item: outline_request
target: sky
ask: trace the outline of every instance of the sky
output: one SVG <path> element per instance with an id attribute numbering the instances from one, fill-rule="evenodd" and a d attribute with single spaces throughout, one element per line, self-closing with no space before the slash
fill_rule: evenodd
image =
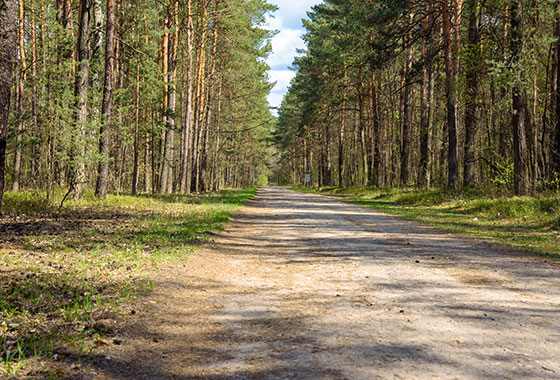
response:
<path id="1" fill-rule="evenodd" d="M 283 96 L 287 91 L 289 84 L 295 73 L 289 69 L 294 59 L 297 55 L 296 50 L 306 47 L 301 37 L 304 32 L 301 20 L 303 18 L 308 18 L 306 12 L 310 10 L 312 6 L 321 2 L 321 0 L 269 0 L 268 2 L 277 6 L 278 10 L 273 15 L 268 17 L 268 24 L 271 30 L 276 30 L 280 32 L 272 39 L 272 44 L 273 52 L 266 61 L 271 68 L 269 75 L 271 82 L 277 82 L 275 86 L 268 97 L 269 103 L 272 107 L 276 107 L 280 106 Z"/>

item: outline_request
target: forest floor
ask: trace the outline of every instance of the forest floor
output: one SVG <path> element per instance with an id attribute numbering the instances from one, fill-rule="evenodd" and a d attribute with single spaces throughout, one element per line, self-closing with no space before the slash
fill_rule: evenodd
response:
<path id="1" fill-rule="evenodd" d="M 560 263 L 528 253 L 445 232 L 441 230 L 320 195 L 299 193 L 276 187 L 264 187 L 216 240 L 190 257 L 185 266 L 171 264 L 162 267 L 150 297 L 137 299 L 143 308 L 115 329 L 113 338 L 120 343 L 101 346 L 74 379 L 176 379 L 183 380 L 316 379 L 560 379 Z"/>
<path id="2" fill-rule="evenodd" d="M 44 200 L 44 194 L 32 193 L 7 193 L 5 200 L 6 217 L 0 219 L 0 378 L 28 379 L 50 379 L 71 378 L 87 372 L 84 364 L 94 359 L 98 351 L 104 347 L 122 343 L 114 336 L 117 328 L 155 302 L 149 299 L 162 266 L 184 267 L 191 252 L 210 239 L 248 199 L 255 195 L 256 188 L 197 195 L 157 196 L 143 195 L 138 197 L 110 195 L 105 201 L 96 200 L 90 193 L 82 203 L 67 201 L 62 209 Z M 64 194 L 57 193 L 55 198 L 59 202 Z"/>

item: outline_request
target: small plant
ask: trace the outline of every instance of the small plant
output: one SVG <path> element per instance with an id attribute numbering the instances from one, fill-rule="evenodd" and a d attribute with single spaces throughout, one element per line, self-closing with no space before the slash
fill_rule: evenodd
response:
<path id="1" fill-rule="evenodd" d="M 490 182 L 495 186 L 499 188 L 511 189 L 513 187 L 514 179 L 514 164 L 512 163 L 502 164 L 496 161 L 495 165 L 497 170 L 495 175 Z"/>
<path id="2" fill-rule="evenodd" d="M 551 189 L 552 189 L 557 192 L 560 191 L 560 173 L 556 172 L 553 173 L 553 178 L 549 180 L 545 181 L 546 185 Z"/>
<path id="3" fill-rule="evenodd" d="M 551 226 L 551 230 L 555 230 L 556 231 L 560 230 L 560 217 L 558 217 L 552 222 Z"/>

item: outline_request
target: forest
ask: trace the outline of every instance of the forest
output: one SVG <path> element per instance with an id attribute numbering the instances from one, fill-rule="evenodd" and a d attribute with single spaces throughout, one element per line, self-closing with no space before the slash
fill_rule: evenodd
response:
<path id="1" fill-rule="evenodd" d="M 544 379 L 560 373 L 560 244 L 560 0 L 0 0 L 0 377 L 8 379 L 365 379 L 379 378 Z M 278 86 L 271 78 L 287 79 L 292 78 L 279 107 L 274 101 Z M 273 60 L 275 48 L 294 58 L 290 71 Z"/>
<path id="2" fill-rule="evenodd" d="M 149 193 L 160 194 L 201 192 L 229 187 L 244 187 L 259 183 L 266 172 L 266 158 L 269 153 L 267 138 L 274 121 L 265 98 L 271 87 L 268 81 L 265 59 L 270 52 L 271 31 L 264 28 L 265 15 L 275 8 L 262 0 L 184 1 L 19 0 L 2 2 L 2 118 L 0 128 L 0 159 L 1 163 L 0 180 L 11 191 L 38 190 L 50 201 L 54 190 L 64 188 L 76 200 L 82 199 L 85 191 L 103 199 L 109 193 Z"/>
<path id="3" fill-rule="evenodd" d="M 437 187 L 450 189 L 491 186 L 503 189 L 505 193 L 523 195 L 549 189 L 558 189 L 560 165 L 560 41 L 560 4 L 556 1 L 508 0 L 468 0 L 434 1 L 379 0 L 375 1 L 327 0 L 313 8 L 305 24 L 307 49 L 294 63 L 297 74 L 281 106 L 275 138 L 281 153 L 281 164 L 277 173 L 278 180 L 288 183 L 303 183 L 304 173 L 310 173 L 313 186 Z"/>

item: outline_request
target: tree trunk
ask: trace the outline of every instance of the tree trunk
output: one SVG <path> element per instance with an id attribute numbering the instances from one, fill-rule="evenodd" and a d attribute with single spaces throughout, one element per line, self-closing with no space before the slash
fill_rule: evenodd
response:
<path id="1" fill-rule="evenodd" d="M 170 129 L 170 135 L 168 139 L 168 143 L 171 148 L 169 151 L 167 158 L 170 164 L 167 180 L 167 193 L 172 193 L 174 188 L 173 184 L 174 157 L 174 136 L 176 125 L 176 110 L 177 88 L 176 84 L 177 70 L 177 56 L 179 40 L 179 13 L 178 2 L 177 0 L 173 0 L 171 11 L 173 15 L 172 23 L 174 30 L 172 36 L 172 41 L 169 59 L 170 79 L 170 83 L 169 92 L 170 90 L 169 101 L 170 117 L 169 121 Z"/>
<path id="2" fill-rule="evenodd" d="M 74 139 L 72 159 L 72 172 L 69 186 L 74 187 L 74 199 L 78 201 L 82 200 L 84 187 L 86 180 L 85 165 L 86 141 L 85 143 L 88 114 L 88 99 L 89 85 L 90 63 L 90 54 L 89 41 L 91 29 L 91 16 L 92 0 L 81 0 L 80 5 L 79 32 L 77 45 L 79 65 L 76 73 L 74 94 L 76 98 L 76 116 L 75 120 L 77 129 Z"/>
<path id="3" fill-rule="evenodd" d="M 555 30 L 557 39 L 556 46 L 556 86 L 555 99 L 556 126 L 553 135 L 553 141 L 550 160 L 553 172 L 560 175 L 560 91 L 557 90 L 560 88 L 560 0 L 556 3 L 556 26 Z"/>
<path id="4" fill-rule="evenodd" d="M 455 87 L 455 81 L 452 58 L 451 31 L 449 7 L 448 0 L 443 0 L 441 3 L 442 23 L 444 51 L 446 82 L 446 96 L 447 118 L 448 150 L 447 154 L 448 162 L 448 187 L 455 190 L 458 186 L 457 138 L 456 120 Z"/>
<path id="5" fill-rule="evenodd" d="M 366 187 L 369 183 L 369 164 L 368 143 L 368 133 L 364 117 L 364 102 L 363 95 L 360 93 L 358 103 L 359 101 L 359 118 L 358 122 L 359 126 L 360 140 L 362 160 L 362 176 L 363 174 L 362 183 Z"/>
<path id="6" fill-rule="evenodd" d="M 167 178 L 170 167 L 170 163 L 166 162 L 168 147 L 167 143 L 169 136 L 169 126 L 168 122 L 169 110 L 169 54 L 170 36 L 169 32 L 172 21 L 170 14 L 170 7 L 173 5 L 171 1 L 167 9 L 165 20 L 165 32 L 163 36 L 162 47 L 162 68 L 163 90 L 163 112 L 162 123 L 164 127 L 162 138 L 160 142 L 160 148 L 159 193 L 163 194 L 167 193 Z"/>
<path id="7" fill-rule="evenodd" d="M 161 182 L 161 188 L 160 192 L 163 194 L 169 194 L 173 192 L 173 173 L 174 151 L 174 143 L 176 99 L 176 86 L 175 82 L 176 76 L 176 59 L 178 44 L 178 4 L 176 0 L 171 0 L 168 10 L 167 19 L 168 19 L 167 26 L 168 31 L 174 28 L 173 33 L 168 36 L 167 58 L 168 62 L 167 67 L 167 92 L 168 105 L 166 113 L 167 125 L 165 136 L 163 167 Z"/>
<path id="8" fill-rule="evenodd" d="M 385 186 L 385 181 L 386 177 L 385 173 L 388 161 L 388 153 L 385 147 L 387 136 L 386 124 L 381 123 L 378 104 L 377 83 L 377 79 L 374 72 L 371 79 L 372 116 L 373 133 L 376 138 L 376 143 L 374 149 L 374 155 L 376 182 L 376 186 L 381 187 Z"/>
<path id="9" fill-rule="evenodd" d="M 150 147 L 149 132 L 146 132 L 145 136 L 144 147 L 144 185 L 143 189 L 146 193 L 150 192 L 151 186 L 150 160 Z"/>
<path id="10" fill-rule="evenodd" d="M 514 71 L 514 82 L 512 90 L 512 96 L 513 114 L 512 121 L 513 143 L 514 169 L 514 184 L 515 194 L 522 195 L 529 193 L 528 163 L 527 148 L 525 125 L 525 114 L 526 100 L 523 88 L 522 78 L 521 57 L 523 49 L 523 34 L 522 21 L 523 13 L 522 0 L 511 0 L 511 37 L 510 42 L 511 56 L 511 60 Z"/>
<path id="11" fill-rule="evenodd" d="M 474 186 L 476 183 L 476 170 L 477 166 L 476 159 L 477 110 L 478 106 L 478 93 L 480 65 L 481 60 L 480 53 L 480 42 L 479 21 L 478 0 L 469 0 L 467 7 L 469 22 L 467 55 L 466 64 L 466 86 L 465 127 L 464 166 L 464 186 Z"/>
<path id="12" fill-rule="evenodd" d="M 462 21 L 464 0 L 452 0 L 452 8 L 454 22 L 453 27 L 453 65 L 456 84 L 459 80 L 459 73 L 461 61 L 460 59 L 461 55 L 461 29 L 460 29 Z"/>
<path id="13" fill-rule="evenodd" d="M 344 145 L 345 123 L 346 123 L 345 114 L 346 103 L 344 89 L 343 94 L 342 109 L 338 135 L 338 187 L 342 188 L 344 184 Z M 347 75 L 346 68 L 344 68 L 344 78 L 343 85 L 345 90 L 347 79 Z"/>
<path id="14" fill-rule="evenodd" d="M 30 1 L 31 13 L 31 32 L 32 54 L 31 71 L 32 81 L 31 117 L 33 128 L 33 134 L 38 138 L 42 138 L 39 128 L 38 111 L 37 113 L 38 105 L 37 69 L 37 61 L 38 57 L 37 50 L 36 19 L 36 14 L 35 7 L 32 0 Z M 40 163 L 41 148 L 40 144 L 33 144 L 32 148 L 31 167 L 31 176 L 34 181 L 40 181 L 40 172 L 39 167 Z M 35 182 L 35 186 L 40 186 L 40 183 Z"/>
<path id="15" fill-rule="evenodd" d="M 16 54 L 16 45 L 17 34 L 16 30 L 17 8 L 16 2 L 12 0 L 0 0 L 0 40 L 0 216 L 3 216 L 3 202 L 5 178 L 5 171 L 6 139 L 11 96 L 12 80 L 12 76 Z"/>
<path id="16" fill-rule="evenodd" d="M 156 194 L 156 164 L 155 160 L 156 154 L 155 149 L 156 145 L 155 140 L 155 116 L 153 111 L 152 110 L 151 119 L 151 142 L 151 150 L 150 148 L 151 154 L 151 190 L 152 194 Z"/>
<path id="17" fill-rule="evenodd" d="M 207 32 L 207 27 L 208 11 L 205 4 L 201 4 L 202 8 L 200 18 L 200 41 L 199 52 L 197 60 L 198 73 L 197 78 L 196 104 L 195 108 L 194 143 L 195 156 L 193 168 L 194 170 L 194 189 L 196 193 L 199 193 L 202 187 L 201 179 L 201 161 L 203 137 L 203 124 L 206 95 L 205 75 L 206 71 L 206 54 Z"/>
<path id="18" fill-rule="evenodd" d="M 207 167 L 210 130 L 212 119 L 212 105 L 215 88 L 215 82 L 217 55 L 218 40 L 219 8 L 219 1 L 216 0 L 215 7 L 215 13 L 213 25 L 213 37 L 212 54 L 210 58 L 210 68 L 208 89 L 208 93 L 206 102 L 205 123 L 205 134 L 203 146 L 203 151 L 201 159 L 201 173 L 203 180 L 205 191 L 211 185 L 208 184 L 209 178 L 207 171 Z"/>
<path id="19" fill-rule="evenodd" d="M 338 134 L 338 175 L 339 173 L 338 182 L 338 188 L 342 188 L 344 184 L 344 144 L 345 122 L 345 104 L 343 101 L 342 108 L 343 106 L 341 117 Z"/>
<path id="20" fill-rule="evenodd" d="M 212 175 L 213 177 L 213 190 L 215 191 L 219 190 L 219 172 L 220 168 L 219 164 L 220 152 L 220 146 L 221 138 L 220 140 L 221 126 L 221 109 L 222 99 L 223 85 L 224 84 L 220 83 L 218 93 L 217 105 L 216 126 L 215 146 L 214 153 L 214 160 L 213 158 L 214 167 Z"/>
<path id="21" fill-rule="evenodd" d="M 325 181 L 324 186 L 332 186 L 332 165 L 331 142 L 331 135 L 330 126 L 331 125 L 327 124 L 325 130 L 325 141 L 326 159 L 325 177 L 324 179 Z"/>
<path id="22" fill-rule="evenodd" d="M 135 118 L 134 141 L 133 175 L 132 176 L 132 195 L 135 196 L 138 194 L 139 170 L 139 143 L 140 145 L 139 136 L 140 102 L 140 53 L 139 50 L 136 54 L 136 78 L 135 101 Z M 140 31 L 139 25 L 136 25 L 136 44 L 139 49 L 140 43 Z M 136 3 L 136 18 L 139 19 L 138 3 Z"/>
<path id="23" fill-rule="evenodd" d="M 22 159 L 22 136 L 24 131 L 25 109 L 25 84 L 27 77 L 27 68 L 25 46 L 25 31 L 24 27 L 25 23 L 24 0 L 18 0 L 19 10 L 18 39 L 19 37 L 20 70 L 18 78 L 18 97 L 17 95 L 18 120 L 16 132 L 16 140 L 14 158 L 14 176 L 12 186 L 12 191 L 19 191 L 20 186 Z"/>
<path id="24" fill-rule="evenodd" d="M 498 152 L 497 156 L 500 158 L 502 163 L 506 163 L 506 159 L 508 158 L 509 144 L 509 133 L 511 128 L 510 123 L 506 119 L 508 118 L 499 114 L 497 118 L 497 130 L 499 139 L 498 144 Z M 502 64 L 506 67 L 510 64 L 507 44 L 504 43 L 509 40 L 508 27 L 508 20 L 510 20 L 510 12 L 508 4 L 506 2 L 506 6 L 503 11 L 502 17 L 503 21 L 502 26 L 502 38 L 504 42 L 502 50 Z M 500 97 L 502 102 L 509 95 L 505 84 L 500 87 Z"/>
<path id="25" fill-rule="evenodd" d="M 97 101 L 97 94 L 101 94 L 103 91 L 102 74 L 104 58 L 103 45 L 105 33 L 103 29 L 105 15 L 103 13 L 102 0 L 93 0 L 92 9 L 92 24 L 91 45 L 91 91 L 94 96 L 94 105 Z M 101 126 L 101 107 L 92 106 L 90 115 L 91 123 L 97 126 Z"/>
<path id="26" fill-rule="evenodd" d="M 410 33 L 405 39 L 405 44 L 409 44 L 406 48 L 405 66 L 403 72 L 403 77 L 404 87 L 402 88 L 403 94 L 402 118 L 401 153 L 401 160 L 400 165 L 401 169 L 400 174 L 400 182 L 401 186 L 407 186 L 409 183 L 409 177 L 410 145 L 411 125 L 410 94 L 411 90 L 410 81 L 410 77 L 412 69 L 412 37 Z M 408 15 L 407 18 L 407 24 L 410 23 L 412 15 Z"/>
<path id="27" fill-rule="evenodd" d="M 192 0 L 187 0 L 187 24 L 186 35 L 187 57 L 188 63 L 187 70 L 186 91 L 185 117 L 183 121 L 184 125 L 183 131 L 185 143 L 184 144 L 183 158 L 182 163 L 180 192 L 183 193 L 190 192 L 191 184 L 189 180 L 191 177 L 192 169 L 190 165 L 192 157 L 191 141 L 193 115 L 193 51 L 194 47 L 193 40 L 193 28 L 192 5 Z"/>
<path id="28" fill-rule="evenodd" d="M 432 160 L 431 147 L 432 143 L 433 99 L 433 87 L 434 83 L 433 72 L 433 53 L 432 38 L 430 34 L 433 23 L 432 6 L 430 2 L 427 2 L 426 9 L 426 15 L 423 24 L 422 51 L 423 61 L 421 83 L 420 128 L 420 169 L 418 183 L 421 187 L 428 188 L 431 184 L 431 172 Z"/>
<path id="29" fill-rule="evenodd" d="M 113 91 L 113 82 L 115 59 L 115 0 L 107 0 L 106 44 L 105 53 L 105 67 L 103 96 L 99 148 L 99 152 L 101 159 L 98 169 L 98 176 L 96 190 L 96 196 L 104 200 L 107 194 L 109 167 L 108 157 L 109 151 L 109 131 L 111 122 L 111 118 Z"/>

